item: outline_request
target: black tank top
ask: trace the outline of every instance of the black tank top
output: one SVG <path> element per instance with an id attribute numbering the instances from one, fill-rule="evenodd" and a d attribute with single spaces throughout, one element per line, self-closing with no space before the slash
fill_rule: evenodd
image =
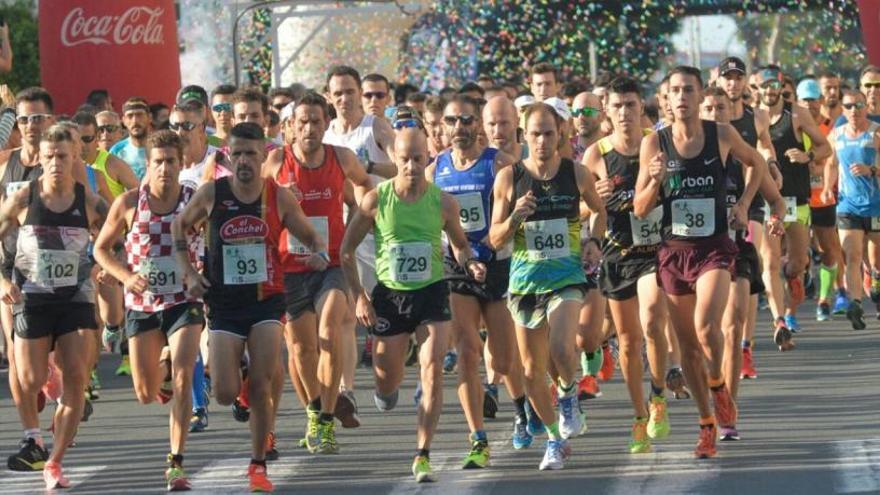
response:
<path id="1" fill-rule="evenodd" d="M 796 139 L 794 129 L 791 104 L 785 101 L 782 113 L 777 121 L 771 125 L 769 130 L 784 183 L 780 194 L 786 197 L 795 197 L 797 205 L 807 204 L 811 193 L 809 167 L 805 164 L 792 163 L 785 154 L 786 151 L 793 148 L 803 150 L 803 144 Z"/>
<path id="2" fill-rule="evenodd" d="M 696 241 L 717 235 L 727 233 L 726 192 L 726 168 L 721 160 L 716 122 L 702 120 L 704 145 L 702 150 L 693 158 L 683 158 L 675 148 L 672 131 L 673 126 L 668 126 L 658 131 L 660 148 L 667 158 L 666 172 L 667 176 L 661 190 L 661 196 L 664 209 L 662 234 L 664 240 Z"/>
<path id="3" fill-rule="evenodd" d="M 662 206 L 657 206 L 646 219 L 636 219 L 633 214 L 633 201 L 636 181 L 639 170 L 639 155 L 626 156 L 616 150 L 608 137 L 600 140 L 598 145 L 604 161 L 607 175 L 614 185 L 612 196 L 606 200 L 607 223 L 606 238 L 603 248 L 603 259 L 608 262 L 642 261 L 655 256 L 661 239 Z"/>
<path id="4" fill-rule="evenodd" d="M 21 289 L 25 306 L 76 302 L 81 303 L 94 303 L 94 287 L 90 276 L 92 265 L 88 251 L 90 236 L 86 206 L 84 185 L 78 183 L 74 184 L 74 200 L 69 208 L 62 212 L 52 211 L 43 203 L 40 194 L 40 182 L 36 179 L 30 182 L 30 191 L 26 217 L 18 232 L 14 268 L 14 280 Z"/>
<path id="5" fill-rule="evenodd" d="M 740 119 L 729 122 L 735 128 L 746 143 L 753 147 L 756 147 L 758 140 L 757 130 L 755 120 L 755 115 L 752 107 L 743 104 L 743 114 Z M 757 191 L 749 207 L 749 217 L 762 219 L 764 214 L 763 205 L 764 207 L 764 199 Z"/>
<path id="6" fill-rule="evenodd" d="M 742 164 L 731 156 L 728 156 L 725 184 L 726 182 L 726 207 L 730 208 L 735 205 L 744 192 L 745 180 Z M 745 237 L 745 232 L 741 230 L 734 231 L 729 229 L 728 232 L 732 240 L 737 241 L 742 241 Z"/>
<path id="7" fill-rule="evenodd" d="M 42 167 L 38 164 L 34 166 L 26 166 L 21 163 L 21 147 L 11 152 L 2 176 L 0 179 L 0 187 L 2 187 L 2 193 L 4 197 L 15 190 L 19 189 L 25 184 L 34 179 L 39 178 L 42 174 Z M 9 188 L 10 184 L 14 187 Z"/>
<path id="8" fill-rule="evenodd" d="M 570 221 L 579 219 L 579 205 L 580 195 L 574 171 L 574 164 L 571 159 L 562 158 L 557 173 L 553 178 L 546 181 L 534 178 L 527 171 L 523 163 L 519 161 L 513 168 L 514 194 L 511 209 L 517 200 L 531 190 L 535 196 L 537 206 L 535 211 L 527 220 L 542 220 L 560 218 L 566 218 Z"/>

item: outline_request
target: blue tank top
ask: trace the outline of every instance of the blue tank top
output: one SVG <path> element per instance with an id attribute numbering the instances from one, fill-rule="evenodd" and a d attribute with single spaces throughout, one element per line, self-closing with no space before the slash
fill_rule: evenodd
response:
<path id="1" fill-rule="evenodd" d="M 437 156 L 433 179 L 435 184 L 442 190 L 454 195 L 459 203 L 461 225 L 467 236 L 472 250 L 479 260 L 485 262 L 491 261 L 495 254 L 488 246 L 481 242 L 487 236 L 491 222 L 491 212 L 492 194 L 495 175 L 495 159 L 498 151 L 493 148 L 486 148 L 476 162 L 467 170 L 457 170 L 453 164 L 451 150 L 446 150 Z"/>
<path id="2" fill-rule="evenodd" d="M 849 167 L 854 164 L 874 165 L 877 153 L 874 143 L 874 135 L 880 125 L 872 122 L 866 131 L 855 137 L 849 137 L 846 133 L 846 126 L 835 128 L 829 136 L 829 140 L 834 148 L 839 164 L 839 196 L 837 209 L 838 213 L 870 217 L 880 216 L 880 189 L 876 178 L 870 177 L 853 177 Z"/>

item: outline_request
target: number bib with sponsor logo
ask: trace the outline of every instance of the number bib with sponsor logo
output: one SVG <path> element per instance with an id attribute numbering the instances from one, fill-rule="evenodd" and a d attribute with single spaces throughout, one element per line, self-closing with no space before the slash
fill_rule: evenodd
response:
<path id="1" fill-rule="evenodd" d="M 567 219 L 563 218 L 532 221 L 524 223 L 524 227 L 527 255 L 532 261 L 562 258 L 570 255 L 569 232 Z"/>
<path id="2" fill-rule="evenodd" d="M 639 219 L 631 212 L 629 213 L 633 246 L 643 246 L 659 244 L 661 241 L 661 228 L 663 212 L 662 206 L 658 206 L 651 211 L 644 219 Z"/>
<path id="3" fill-rule="evenodd" d="M 325 245 L 329 243 L 328 236 L 329 229 L 328 224 L 328 219 L 325 215 L 320 217 L 308 217 L 308 219 L 317 233 L 324 241 Z M 289 231 L 287 235 L 288 243 L 288 249 L 289 253 L 299 255 L 310 255 L 311 251 L 304 245 L 292 234 Z"/>
<path id="4" fill-rule="evenodd" d="M 148 292 L 158 295 L 171 294 L 182 292 L 183 288 L 181 277 L 177 274 L 177 264 L 175 259 L 170 256 L 161 256 L 163 257 L 148 258 L 142 259 L 139 269 L 139 273 L 147 280 L 148 288 Z"/>
<path id="5" fill-rule="evenodd" d="M 796 197 L 784 197 L 785 203 L 785 213 L 784 222 L 795 222 L 798 220 L 797 213 L 797 208 Z"/>
<path id="6" fill-rule="evenodd" d="M 672 202 L 672 234 L 677 236 L 688 237 L 706 237 L 712 235 L 715 230 L 715 199 L 709 198 L 701 198 L 699 199 L 680 199 Z"/>
<path id="7" fill-rule="evenodd" d="M 872 231 L 880 231 L 880 217 L 871 217 L 871 222 L 870 226 Z"/>
<path id="8" fill-rule="evenodd" d="M 53 288 L 66 287 L 77 285 L 79 262 L 79 253 L 71 251 L 46 249 L 37 249 L 36 260 L 35 283 L 41 286 Z"/>
<path id="9" fill-rule="evenodd" d="M 237 245 L 223 245 L 223 261 L 224 283 L 231 285 L 240 285 L 260 283 L 268 280 L 266 257 L 266 244 L 241 244 Z"/>
<path id="10" fill-rule="evenodd" d="M 462 228 L 466 232 L 473 232 L 483 230 L 486 226 L 485 212 L 484 212 L 481 194 L 478 192 L 471 192 L 473 193 L 456 194 L 455 197 L 459 203 L 460 209 L 460 220 Z"/>
<path id="11" fill-rule="evenodd" d="M 431 269 L 432 247 L 429 242 L 406 242 L 408 243 L 390 244 L 388 251 L 388 261 L 390 265 L 390 272 L 392 280 L 396 282 L 421 282 L 429 279 L 431 275 Z"/>
<path id="12" fill-rule="evenodd" d="M 26 186 L 30 181 L 16 181 L 7 183 L 6 187 L 5 192 L 6 197 L 9 197 Z"/>

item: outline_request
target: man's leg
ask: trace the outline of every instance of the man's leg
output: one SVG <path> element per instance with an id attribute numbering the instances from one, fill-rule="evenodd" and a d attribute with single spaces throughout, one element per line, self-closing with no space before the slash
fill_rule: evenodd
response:
<path id="1" fill-rule="evenodd" d="M 840 241 L 835 227 L 828 227 L 813 225 L 812 227 L 819 249 L 821 256 L 821 264 L 819 268 L 819 285 L 818 304 L 827 306 L 821 309 L 829 314 L 831 310 L 832 300 L 834 286 L 837 284 L 838 262 L 841 257 L 841 250 Z"/>
<path id="2" fill-rule="evenodd" d="M 202 324 L 191 324 L 183 327 L 174 332 L 169 339 L 171 358 L 174 399 L 170 413 L 170 445 L 172 454 L 180 455 L 184 453 L 192 406 L 192 396 L 191 392 L 194 366 L 199 349 L 200 338 L 203 326 Z"/>
<path id="3" fill-rule="evenodd" d="M 317 310 L 320 315 L 320 321 L 318 327 L 319 356 L 317 364 L 317 380 L 319 384 L 322 420 L 333 421 L 333 414 L 336 404 L 339 386 L 343 371 L 343 359 L 348 353 L 342 348 L 350 345 L 347 329 L 342 327 L 347 318 L 348 306 L 348 301 L 344 291 L 337 289 L 331 289 L 322 294 L 317 303 Z"/>
<path id="4" fill-rule="evenodd" d="M 789 286 L 801 287 L 800 294 L 790 294 L 786 308 L 786 315 L 796 315 L 798 305 L 802 302 L 803 275 L 809 262 L 808 248 L 809 244 L 809 231 L 807 226 L 798 222 L 792 222 L 786 230 L 787 254 L 788 261 L 784 269 L 784 273 L 787 278 Z M 799 295 L 802 300 L 797 300 Z M 789 292 L 796 292 L 794 289 Z"/>
<path id="5" fill-rule="evenodd" d="M 784 316 L 784 289 L 780 275 L 781 265 L 781 238 L 768 235 L 764 237 L 762 245 L 759 250 L 763 263 L 763 279 L 767 292 L 768 301 L 773 319 L 776 320 Z"/>
<path id="6" fill-rule="evenodd" d="M 642 380 L 643 374 L 642 351 L 643 345 L 642 326 L 639 320 L 639 298 L 635 296 L 625 300 L 617 300 L 609 299 L 609 303 L 620 346 L 619 361 L 636 419 L 647 418 L 648 413 L 644 398 Z"/>
<path id="7" fill-rule="evenodd" d="M 244 352 L 245 340 L 238 336 L 226 332 L 212 331 L 209 338 L 209 365 L 211 370 L 212 386 L 216 400 L 220 405 L 227 406 L 233 404 L 241 389 L 240 363 Z"/>
<path id="8" fill-rule="evenodd" d="M 738 393 L 742 363 L 742 351 L 741 342 L 751 307 L 751 298 L 749 294 L 750 282 L 745 278 L 737 278 L 735 284 L 731 286 L 722 322 L 724 341 L 722 370 L 726 385 L 731 395 L 735 399 Z"/>
<path id="9" fill-rule="evenodd" d="M 503 375 L 505 385 L 517 408 L 517 415 L 521 414 L 520 408 L 524 407 L 525 393 L 522 365 L 519 358 L 513 320 L 507 307 L 505 301 L 494 301 L 484 303 L 482 313 L 488 330 L 486 350 L 492 357 L 491 369 L 498 374 Z"/>
<path id="10" fill-rule="evenodd" d="M 288 367 L 295 370 L 296 375 L 301 382 L 306 395 L 307 402 L 318 401 L 320 396 L 320 384 L 317 377 L 318 363 L 318 332 L 317 327 L 318 323 L 315 311 L 305 311 L 294 319 L 289 318 L 285 326 L 284 332 L 288 347 Z"/>
<path id="11" fill-rule="evenodd" d="M 250 330 L 246 344 L 250 359 L 248 375 L 248 389 L 251 414 L 249 422 L 251 432 L 252 460 L 265 461 L 265 444 L 267 436 L 274 425 L 274 408 L 272 402 L 272 384 L 279 362 L 282 337 L 282 327 L 277 322 L 267 321 L 253 326 Z"/>
<path id="12" fill-rule="evenodd" d="M 42 438 L 40 434 L 38 403 L 37 395 L 24 394 L 19 379 L 17 362 L 14 350 L 14 323 L 11 306 L 0 302 L 0 322 L 3 328 L 9 366 L 8 371 L 8 381 L 12 398 L 17 410 L 22 427 L 26 434 L 30 433 L 40 446 L 42 446 Z"/>
<path id="13" fill-rule="evenodd" d="M 410 333 L 403 333 L 387 337 L 381 336 L 374 336 L 373 358 L 373 369 L 375 381 L 375 399 L 377 407 L 383 412 L 392 409 L 396 406 L 399 392 L 399 386 L 403 379 L 406 355 L 410 337 Z"/>
<path id="14" fill-rule="evenodd" d="M 90 370 L 93 334 L 97 329 L 80 329 L 60 336 L 56 339 L 55 356 L 63 375 L 62 385 L 63 389 L 62 397 L 55 414 L 54 423 L 55 427 L 53 448 L 48 461 L 60 464 L 67 449 L 75 437 L 82 416 L 85 399 L 84 392 Z"/>
<path id="15" fill-rule="evenodd" d="M 865 238 L 865 230 L 853 228 L 841 228 L 839 232 L 845 260 L 845 279 L 850 298 L 850 303 L 847 312 L 847 317 L 851 322 L 854 329 L 864 329 L 865 325 L 861 303 L 863 295 L 862 270 L 863 249 Z"/>
<path id="16" fill-rule="evenodd" d="M 656 274 L 652 273 L 639 278 L 638 285 L 640 318 L 645 335 L 647 355 L 651 378 L 652 396 L 662 396 L 662 392 L 665 386 L 665 375 L 669 345 L 666 338 L 667 308 L 665 295 L 657 284 Z"/>
<path id="17" fill-rule="evenodd" d="M 437 426 L 443 403 L 443 384 L 442 363 L 447 347 L 451 324 L 447 322 L 430 322 L 425 325 L 427 334 L 425 341 L 421 345 L 419 353 L 420 367 L 420 375 L 423 391 L 422 399 L 418 408 L 418 420 L 417 445 L 420 452 L 429 450 Z M 481 409 L 477 416 L 481 418 Z"/>
<path id="18" fill-rule="evenodd" d="M 159 328 L 137 332 L 129 337 L 130 356 L 132 367 L 132 379 L 136 397 L 141 404 L 149 404 L 156 400 L 161 384 L 164 380 L 167 371 L 164 365 L 160 363 L 160 357 L 162 350 L 166 343 L 166 337 Z"/>
<path id="19" fill-rule="evenodd" d="M 451 292 L 449 298 L 453 319 L 451 325 L 452 333 L 458 356 L 458 384 L 457 388 L 459 400 L 466 418 L 471 433 L 484 432 L 483 415 L 483 402 L 484 396 L 479 369 L 483 344 L 479 336 L 479 328 L 481 313 L 480 302 L 474 297 Z M 444 348 L 443 355 L 447 352 Z M 424 393 L 424 383 L 422 383 Z"/>

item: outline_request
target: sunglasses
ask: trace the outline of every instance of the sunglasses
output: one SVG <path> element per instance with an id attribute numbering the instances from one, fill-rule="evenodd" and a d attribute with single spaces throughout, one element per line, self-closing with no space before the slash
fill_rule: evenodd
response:
<path id="1" fill-rule="evenodd" d="M 418 120 L 410 118 L 406 118 L 408 119 L 404 119 L 396 120 L 393 124 L 393 129 L 398 130 L 408 128 L 422 128 L 422 124 Z"/>
<path id="2" fill-rule="evenodd" d="M 280 112 L 280 111 L 284 109 L 287 105 L 286 103 L 278 103 L 280 104 L 276 104 L 272 105 L 274 109 L 275 109 Z"/>
<path id="3" fill-rule="evenodd" d="M 581 117 L 579 116 L 588 117 L 592 117 L 598 115 L 600 109 L 589 107 L 583 107 L 585 108 L 573 109 L 571 113 L 573 117 Z"/>
<path id="4" fill-rule="evenodd" d="M 862 84 L 863 87 L 867 89 L 876 88 L 880 88 L 880 82 L 866 82 Z"/>
<path id="5" fill-rule="evenodd" d="M 219 103 L 218 104 L 214 104 L 211 108 L 213 112 L 217 113 L 228 112 L 232 112 L 232 104 L 230 103 Z"/>
<path id="6" fill-rule="evenodd" d="M 81 135 L 81 140 L 82 142 L 87 144 L 91 143 L 96 139 L 96 135 Z"/>
<path id="7" fill-rule="evenodd" d="M 41 124 L 52 116 L 49 114 L 32 114 L 30 115 L 21 115 L 16 118 L 16 120 L 19 126 L 23 126 L 29 124 L 33 125 L 37 125 Z"/>
<path id="8" fill-rule="evenodd" d="M 384 99 L 387 97 L 388 93 L 384 92 L 367 92 L 363 93 L 363 98 L 368 99 Z"/>
<path id="9" fill-rule="evenodd" d="M 105 133 L 114 133 L 119 129 L 119 125 L 102 125 L 97 127 L 97 132 L 98 134 Z"/>
<path id="10" fill-rule="evenodd" d="M 760 86 L 762 88 L 779 89 L 782 87 L 782 83 L 778 81 L 774 80 L 769 80 L 771 81 L 766 81 L 761 83 Z"/>
<path id="11" fill-rule="evenodd" d="M 858 102 L 854 103 L 846 103 L 842 104 L 842 107 L 847 110 L 851 110 L 854 108 L 858 110 L 860 110 L 866 108 L 866 104 L 863 102 Z"/>
<path id="12" fill-rule="evenodd" d="M 814 102 L 818 100 L 815 98 L 800 98 L 801 101 L 808 102 Z"/>
<path id="13" fill-rule="evenodd" d="M 792 95 L 793 94 L 789 91 L 783 91 L 781 94 L 784 99 L 789 99 Z"/>
<path id="14" fill-rule="evenodd" d="M 187 131 L 191 131 L 196 128 L 196 124 L 188 121 L 185 121 L 177 123 L 169 123 L 169 128 L 174 131 L 182 130 Z"/>
<path id="15" fill-rule="evenodd" d="M 459 122 L 464 126 L 468 126 L 472 125 L 475 121 L 476 117 L 472 115 L 468 115 L 464 114 L 465 115 L 454 116 L 456 115 L 447 115 L 443 117 L 444 124 L 451 126 L 455 126 Z"/>

